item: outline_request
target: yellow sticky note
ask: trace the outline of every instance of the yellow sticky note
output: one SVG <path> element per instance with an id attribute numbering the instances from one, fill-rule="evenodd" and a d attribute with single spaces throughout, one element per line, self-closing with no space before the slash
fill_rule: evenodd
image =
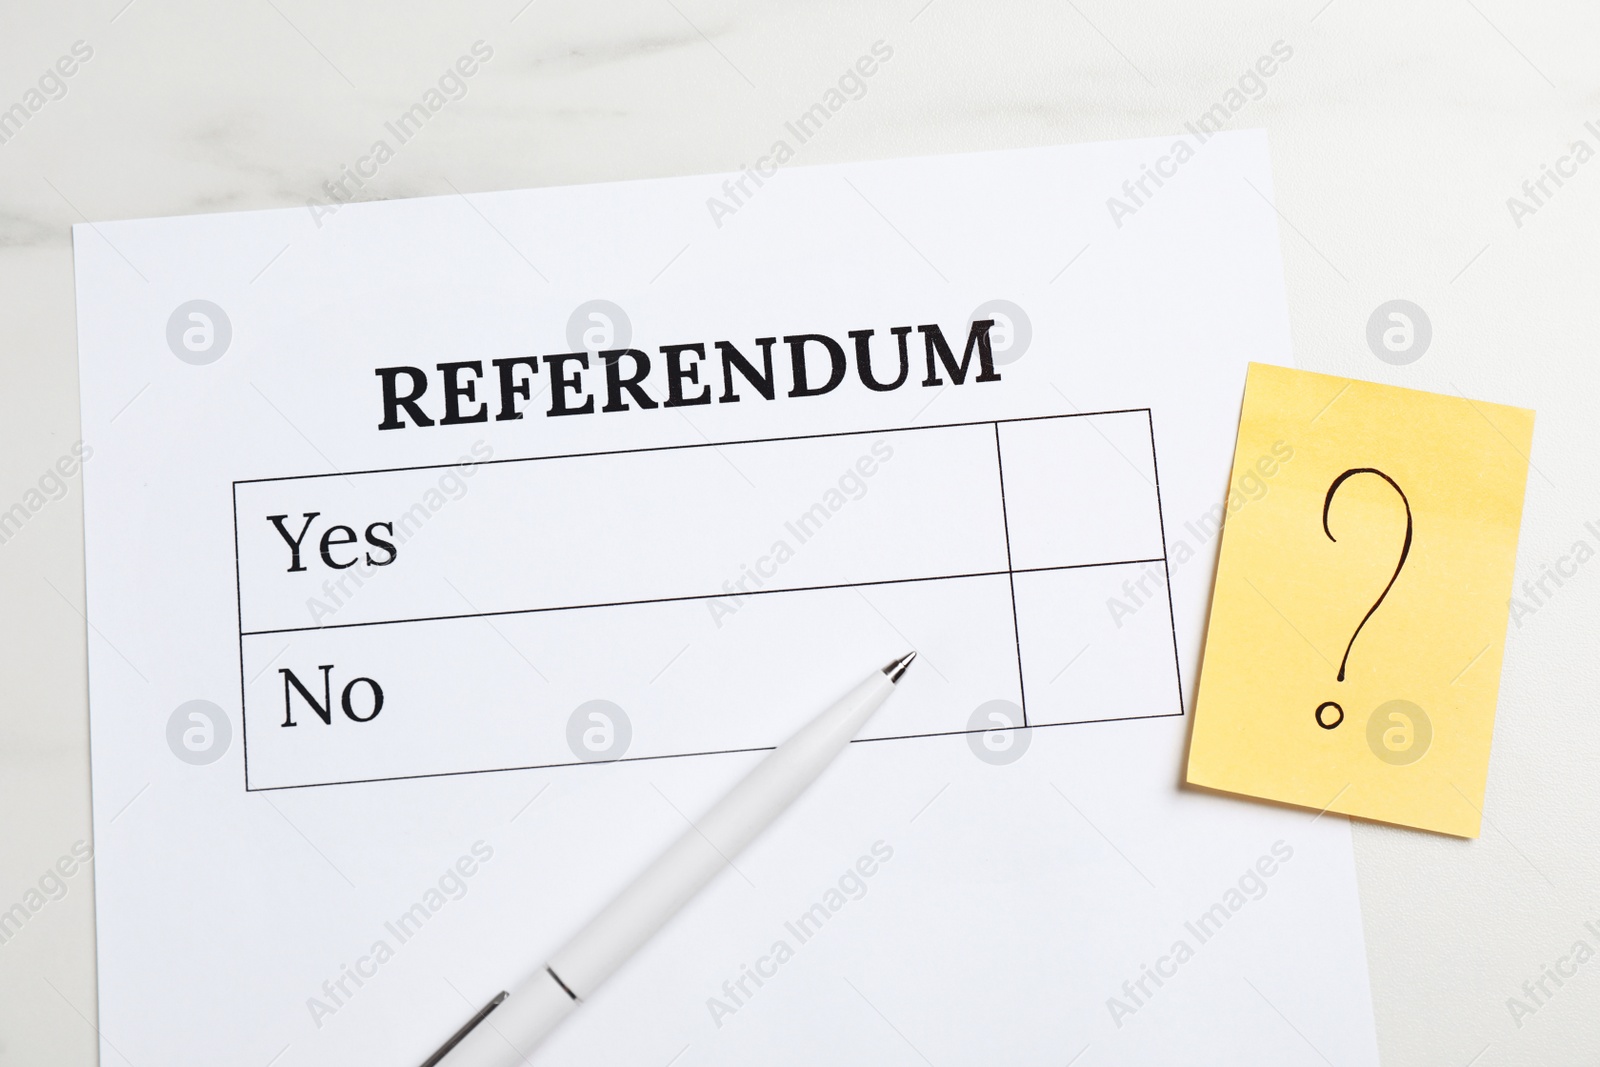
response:
<path id="1" fill-rule="evenodd" d="M 1252 363 L 1248 375 L 1195 714 L 1186 778 L 1199 786 L 1470 838 L 1479 831 L 1534 418 L 1530 410 Z"/>

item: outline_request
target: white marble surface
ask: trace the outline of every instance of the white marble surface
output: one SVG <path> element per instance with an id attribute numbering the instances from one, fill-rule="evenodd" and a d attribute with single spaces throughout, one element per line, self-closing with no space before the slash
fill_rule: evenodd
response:
<path id="1" fill-rule="evenodd" d="M 0 108 L 44 101 L 0 151 L 0 510 L 22 500 L 78 438 L 71 222 L 303 204 L 365 154 L 384 128 L 479 39 L 494 51 L 466 88 L 366 183 L 365 199 L 738 169 L 758 156 L 876 40 L 895 55 L 797 157 L 805 163 L 1164 134 L 1206 110 L 1279 39 L 1295 54 L 1232 122 L 1270 130 L 1297 361 L 1308 368 L 1535 407 L 1539 416 L 1517 579 L 1535 581 L 1580 539 L 1600 547 L 1600 365 L 1594 357 L 1600 160 L 1585 163 L 1518 225 L 1505 202 L 1580 139 L 1600 150 L 1600 9 L 1570 0 L 1531 7 L 1500 0 L 1233 2 L 971 4 L 970 0 L 742 7 L 703 0 L 631 0 L 609 9 L 546 0 L 444 5 L 108 0 L 86 5 L 10 4 L 0 16 Z M 1600 949 L 1600 854 L 1600 719 L 1591 685 L 1600 620 L 1600 563 L 1590 561 L 1512 625 L 1482 840 L 1468 842 L 1362 824 L 1355 832 L 1378 1029 L 1386 1065 L 1592 1063 L 1600 1044 L 1600 961 L 1585 964 L 1518 1026 L 1506 1004 L 1581 939 Z M 14 904 L 89 832 L 80 489 L 74 475 L 0 550 L 0 910 Z M 92 884 L 82 870 L 0 950 L 0 1064 L 89 1064 L 95 1060 Z M 1380 363 L 1364 340 L 1368 315 L 1393 297 L 1416 301 L 1433 323 L 1431 348 L 1410 366 Z M 93 52 L 49 99 L 25 95 L 80 40 Z"/>

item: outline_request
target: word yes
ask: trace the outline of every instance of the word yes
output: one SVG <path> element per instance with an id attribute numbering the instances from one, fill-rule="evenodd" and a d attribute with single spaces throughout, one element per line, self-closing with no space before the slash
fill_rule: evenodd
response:
<path id="1" fill-rule="evenodd" d="M 359 543 L 354 528 L 346 525 L 331 525 L 323 532 L 317 544 L 322 561 L 330 568 L 341 570 L 354 566 L 362 554 L 358 551 L 342 562 L 335 559 L 334 549 Z M 291 535 L 285 524 L 288 515 L 266 516 L 291 550 L 288 573 L 308 570 L 302 562 L 302 549 L 314 521 L 320 516 L 321 512 L 310 512 L 303 515 L 304 521 L 298 535 Z M 364 531 L 365 544 L 387 553 L 387 558 L 375 559 L 370 551 L 365 552 L 364 561 L 369 566 L 388 566 L 397 558 L 397 549 L 393 541 L 380 536 L 376 531 L 383 530 L 391 538 L 395 537 L 393 522 L 380 521 L 369 524 Z"/>

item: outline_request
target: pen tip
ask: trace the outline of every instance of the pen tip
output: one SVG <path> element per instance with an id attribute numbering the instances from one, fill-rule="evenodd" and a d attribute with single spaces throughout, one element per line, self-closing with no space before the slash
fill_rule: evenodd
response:
<path id="1" fill-rule="evenodd" d="M 917 656 L 917 651 L 911 651 L 888 664 L 883 669 L 883 673 L 888 676 L 892 683 L 897 683 L 910 665 Z"/>

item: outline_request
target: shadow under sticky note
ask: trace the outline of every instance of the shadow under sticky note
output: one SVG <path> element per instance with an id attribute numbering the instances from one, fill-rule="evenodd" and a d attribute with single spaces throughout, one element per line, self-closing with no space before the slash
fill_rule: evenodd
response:
<path id="1" fill-rule="evenodd" d="M 1192 785 L 1467 837 L 1479 832 L 1534 416 L 1523 409 L 1252 363 L 1248 374 L 1186 774 Z"/>

